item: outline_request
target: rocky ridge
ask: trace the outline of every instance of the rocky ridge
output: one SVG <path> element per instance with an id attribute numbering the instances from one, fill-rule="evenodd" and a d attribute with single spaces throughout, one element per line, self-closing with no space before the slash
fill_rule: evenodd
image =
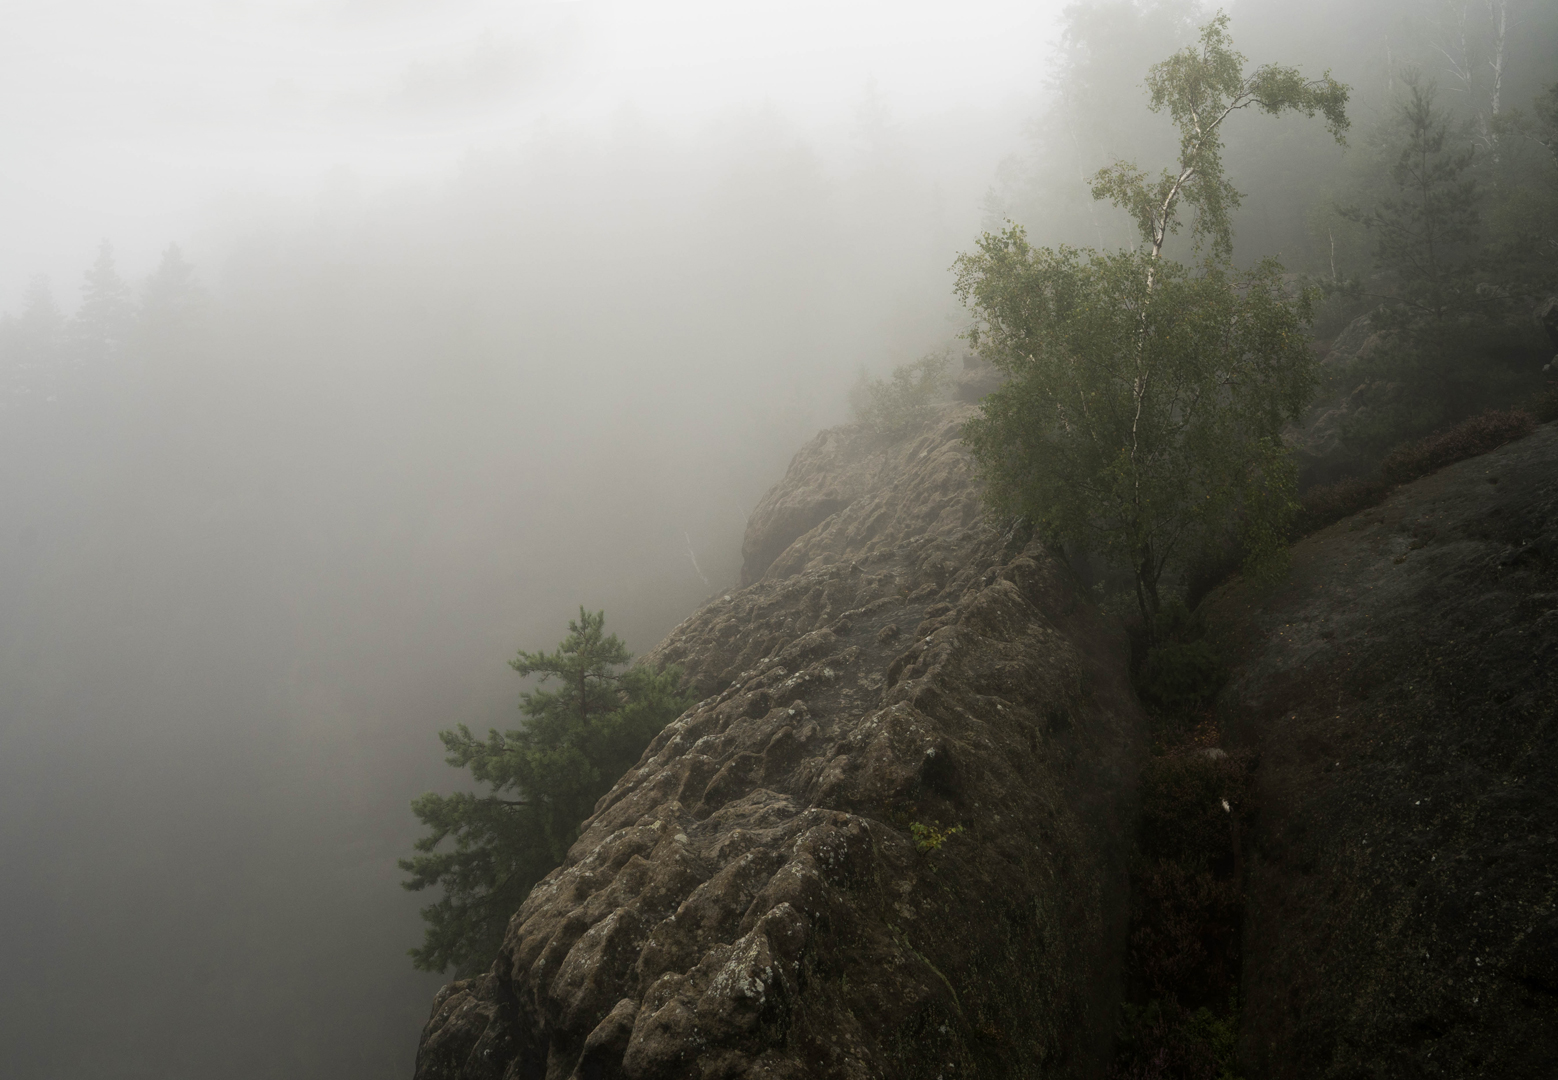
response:
<path id="1" fill-rule="evenodd" d="M 979 487 L 957 435 L 970 407 L 952 405 L 911 437 L 888 441 L 851 428 L 825 432 L 798 454 L 786 477 L 754 512 L 744 547 L 746 587 L 711 602 L 676 629 L 645 661 L 682 664 L 703 700 L 670 725 L 599 805 L 563 866 L 538 885 L 513 919 L 500 955 L 487 975 L 450 984 L 439 993 L 418 1054 L 417 1078 L 508 1078 L 1097 1076 L 1105 1066 L 1119 1001 L 1136 773 L 1145 747 L 1144 721 L 1129 686 L 1123 647 L 1037 544 L 992 530 L 979 515 Z"/>
<path id="2" fill-rule="evenodd" d="M 982 522 L 977 480 L 957 434 L 971 408 L 959 404 L 905 439 L 890 440 L 845 427 L 818 435 L 751 516 L 743 587 L 704 606 L 645 660 L 683 665 L 703 700 L 672 724 L 598 806 L 564 865 L 537 887 L 516 915 L 493 969 L 440 991 L 418 1055 L 418 1078 L 512 1078 L 1104 1076 L 1119 1018 L 1131 875 L 1152 877 L 1138 858 L 1138 785 L 1148 741 L 1119 640 L 1039 546 Z M 1558 1070 L 1558 512 L 1558 424 L 1394 490 L 1385 502 L 1299 541 L 1286 579 L 1269 587 L 1237 579 L 1212 593 L 1201 610 L 1231 672 L 1216 705 L 1224 748 L 1153 760 L 1159 782 L 1190 759 L 1238 772 L 1240 794 L 1177 809 L 1176 825 L 1229 830 L 1239 979 L 1239 1070 L 1263 1080 L 1376 1076 L 1546 1078 Z M 1179 933 L 1138 910 L 1133 933 Z"/>

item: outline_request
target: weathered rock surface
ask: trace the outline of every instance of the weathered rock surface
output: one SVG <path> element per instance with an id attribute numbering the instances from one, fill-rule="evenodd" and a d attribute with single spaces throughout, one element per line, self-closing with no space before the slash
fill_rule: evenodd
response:
<path id="1" fill-rule="evenodd" d="M 417 1059 L 418 1078 L 527 1078 L 1100 1076 L 1118 1010 L 1135 778 L 1143 748 L 1143 723 L 1127 682 L 1122 644 L 1073 593 L 1063 571 L 1037 548 L 982 525 L 970 461 L 956 440 L 965 405 L 896 444 L 843 428 L 817 437 L 754 514 L 746 545 L 748 587 L 712 602 L 676 629 L 647 660 L 683 664 L 704 700 L 668 727 L 601 803 L 562 867 L 539 884 L 514 918 L 491 972 L 440 992 Z"/>
<path id="2" fill-rule="evenodd" d="M 1552 296 L 1544 299 L 1536 305 L 1533 315 L 1544 331 L 1553 347 L 1558 349 L 1558 296 Z"/>
<path id="3" fill-rule="evenodd" d="M 1252 1075 L 1263 1077 L 1552 1077 L 1558 1072 L 1558 426 L 1547 425 L 1525 439 L 1398 489 L 1384 504 L 1303 540 L 1294 547 L 1292 573 L 1283 585 L 1264 592 L 1239 581 L 1210 596 L 1205 609 L 1236 661 L 1218 710 L 1243 745 L 1257 751 L 1258 828 L 1249 856 L 1241 1050 Z"/>
<path id="4" fill-rule="evenodd" d="M 750 517 L 743 543 L 743 585 L 765 578 L 773 581 L 846 558 L 857 559 L 917 537 L 951 534 L 972 528 L 980 519 L 979 491 L 968 456 L 957 439 L 962 423 L 978 411 L 970 404 L 945 408 L 936 419 L 908 437 L 891 438 L 857 426 L 829 429 L 819 434 L 795 455 L 782 482 L 766 495 Z"/>

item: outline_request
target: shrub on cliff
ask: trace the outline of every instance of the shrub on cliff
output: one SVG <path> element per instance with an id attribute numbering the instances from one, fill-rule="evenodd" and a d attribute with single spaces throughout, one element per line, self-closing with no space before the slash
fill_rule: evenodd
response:
<path id="1" fill-rule="evenodd" d="M 1528 435 L 1535 427 L 1531 415 L 1519 409 L 1489 411 L 1470 418 L 1445 431 L 1395 449 L 1381 463 L 1380 474 L 1388 483 L 1406 483 L 1453 463 L 1489 452 L 1507 443 Z"/>
<path id="2" fill-rule="evenodd" d="M 539 675 L 540 687 L 521 696 L 521 710 L 528 719 L 520 729 L 477 738 L 465 724 L 439 733 L 452 767 L 469 769 L 473 780 L 490 787 L 490 795 L 425 793 L 411 804 L 429 832 L 413 844 L 419 854 L 398 864 L 412 876 L 402 887 L 414 891 L 441 884 L 446 895 L 421 913 L 428 924 L 422 948 L 409 950 L 416 967 L 441 972 L 453 965 L 463 974 L 484 966 L 495 955 L 508 921 L 534 884 L 560 863 L 598 799 L 635 763 L 650 740 L 692 702 L 680 688 L 681 670 L 671 667 L 657 673 L 641 667 L 626 667 L 632 658 L 616 635 L 604 635 L 604 613 L 581 611 L 555 653 L 521 651 L 510 664 L 521 675 Z M 454 840 L 451 850 L 437 850 L 446 838 Z M 543 688 L 555 677 L 557 689 Z"/>
<path id="3" fill-rule="evenodd" d="M 880 435 L 897 435 L 930 416 L 938 403 L 944 398 L 948 385 L 946 373 L 949 357 L 945 353 L 928 355 L 915 362 L 896 366 L 888 379 L 871 378 L 863 373 L 849 396 L 857 421 Z"/>
<path id="4" fill-rule="evenodd" d="M 1132 574 L 1144 625 L 1150 629 L 1160 607 L 1159 584 L 1166 570 L 1237 531 L 1249 566 L 1268 565 L 1285 550 L 1287 523 L 1294 510 L 1295 473 L 1279 432 L 1306 407 L 1315 381 L 1306 335 L 1310 297 L 1287 295 L 1280 266 L 1269 259 L 1246 273 L 1233 269 L 1230 212 L 1241 199 L 1221 170 L 1221 124 L 1234 112 L 1253 106 L 1267 113 L 1322 112 L 1338 141 L 1346 125 L 1347 89 L 1328 77 L 1307 82 L 1295 69 L 1268 64 L 1247 75 L 1227 36 L 1228 17 L 1220 14 L 1202 30 L 1200 47 L 1183 50 L 1148 71 L 1152 109 L 1168 111 L 1181 136 L 1178 167 L 1155 178 L 1122 161 L 1095 176 L 1092 194 L 1126 208 L 1141 226 L 1142 249 L 1109 253 L 1031 248 L 1019 225 L 981 238 L 976 251 L 956 261 L 958 295 L 977 317 L 970 337 L 983 356 L 1012 375 L 1010 381 L 989 396 L 966 433 L 998 509 L 1026 516 L 1065 545 L 1098 551 Z M 1192 267 L 1162 257 L 1183 201 L 1194 209 L 1192 236 L 1203 261 Z"/>

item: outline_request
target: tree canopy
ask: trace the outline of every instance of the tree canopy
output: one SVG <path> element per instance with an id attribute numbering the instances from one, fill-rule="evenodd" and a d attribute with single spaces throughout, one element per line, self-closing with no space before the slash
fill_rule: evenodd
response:
<path id="1" fill-rule="evenodd" d="M 1179 230 L 1178 204 L 1182 199 L 1194 208 L 1193 232 L 1199 249 L 1205 243 L 1214 258 L 1232 258 L 1231 214 L 1243 197 L 1225 177 L 1222 160 L 1224 123 L 1235 113 L 1253 107 L 1272 116 L 1294 110 L 1310 117 L 1323 113 L 1327 130 L 1341 143 L 1349 124 L 1345 109 L 1350 91 L 1327 73 L 1317 80 L 1306 80 L 1296 68 L 1269 63 L 1246 75 L 1244 57 L 1231 48 L 1227 14 L 1220 13 L 1201 29 L 1199 47 L 1188 47 L 1150 68 L 1146 80 L 1151 111 L 1167 111 L 1180 136 L 1177 168 L 1163 170 L 1155 181 L 1131 162 L 1120 161 L 1099 171 L 1090 183 L 1094 199 L 1108 199 L 1132 214 L 1153 257 L 1161 256 L 1167 237 Z"/>
<path id="2" fill-rule="evenodd" d="M 632 658 L 618 637 L 604 633 L 604 613 L 581 611 L 554 653 L 520 651 L 510 665 L 522 676 L 539 676 L 537 687 L 522 694 L 520 709 L 527 719 L 521 728 L 477 738 L 465 724 L 439 733 L 449 766 L 469 770 L 472 780 L 489 788 L 488 795 L 424 793 L 411 806 L 429 832 L 413 844 L 419 853 L 398 863 L 412 875 L 402 886 L 414 891 L 441 884 L 445 896 L 421 912 L 428 925 L 423 946 L 409 951 L 416 967 L 444 972 L 451 964 L 464 974 L 486 964 L 495 955 L 508 920 L 536 882 L 561 863 L 597 801 L 634 764 L 653 737 L 690 704 L 678 667 L 656 672 L 642 666 L 628 666 Z"/>
<path id="3" fill-rule="evenodd" d="M 1381 313 L 1398 330 L 1426 329 L 1434 337 L 1488 304 L 1492 296 L 1477 287 L 1480 228 L 1478 180 L 1470 171 L 1476 151 L 1470 143 L 1456 144 L 1450 135 L 1448 119 L 1435 103 L 1435 87 L 1411 76 L 1407 81 L 1408 97 L 1399 107 L 1395 159 L 1389 171 L 1391 185 L 1368 210 L 1347 209 L 1346 214 L 1361 223 L 1373 235 L 1375 264 L 1387 278 Z"/>
<path id="4" fill-rule="evenodd" d="M 1013 376 L 985 401 L 983 413 L 966 427 L 966 439 L 987 472 L 992 498 L 1001 510 L 1025 516 L 1063 543 L 1100 553 L 1132 571 L 1142 614 L 1150 618 L 1160 607 L 1159 582 L 1173 562 L 1221 540 L 1236 517 L 1244 548 L 1255 563 L 1281 549 L 1294 487 L 1293 471 L 1277 432 L 1306 405 L 1312 386 L 1312 361 L 1302 329 L 1308 306 L 1285 297 L 1280 267 L 1271 261 L 1242 276 L 1214 264 L 1200 272 L 1138 252 L 1103 253 L 1032 248 L 1017 226 L 985 238 L 959 262 L 959 294 L 981 314 L 980 351 Z"/>
<path id="5" fill-rule="evenodd" d="M 1094 176 L 1093 195 L 1130 209 L 1141 230 L 1142 248 L 1109 253 L 1073 248 L 1034 248 L 1016 224 L 984 237 L 956 263 L 958 295 L 977 317 L 970 336 L 981 354 L 1010 374 L 1010 382 L 990 396 L 966 433 L 998 508 L 1025 516 L 1060 543 L 1097 552 L 1130 571 L 1148 634 L 1161 603 L 1159 584 L 1170 567 L 1235 533 L 1251 568 L 1269 564 L 1284 549 L 1285 527 L 1294 506 L 1295 473 L 1279 431 L 1306 407 L 1315 380 L 1304 328 L 1310 314 L 1308 294 L 1290 295 L 1275 260 L 1241 273 L 1231 266 L 1232 234 L 1227 211 L 1241 196 L 1223 174 L 1221 127 L 1230 115 L 1252 105 L 1266 112 L 1322 113 L 1335 139 L 1346 130 L 1347 89 L 1327 76 L 1307 81 L 1294 69 L 1270 64 L 1245 75 L 1243 58 L 1230 48 L 1226 16 L 1218 15 L 1202 29 L 1199 47 L 1187 48 L 1148 71 L 1150 106 L 1167 112 L 1180 134 L 1179 164 L 1153 181 L 1132 163 L 1119 162 Z M 1164 258 L 1164 241 L 1177 230 L 1181 202 L 1194 207 L 1193 233 L 1203 260 L 1192 267 Z"/>

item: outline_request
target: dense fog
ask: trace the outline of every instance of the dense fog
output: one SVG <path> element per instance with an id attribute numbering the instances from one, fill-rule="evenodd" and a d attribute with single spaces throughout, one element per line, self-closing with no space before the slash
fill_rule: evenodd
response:
<path id="1" fill-rule="evenodd" d="M 981 230 L 1014 218 L 1043 240 L 1116 246 L 1133 242 L 1125 219 L 1088 199 L 1082 177 L 1123 154 L 1155 169 L 1174 148 L 1168 124 L 1143 107 L 1143 70 L 1189 38 L 1208 9 L 1182 4 L 825 5 L 368 3 L 92 3 L 20 4 L 1 52 L 7 149 L 0 189 L 0 609 L 0 1074 L 13 1078 L 406 1076 L 439 977 L 411 969 L 423 897 L 402 892 L 396 863 L 418 832 L 408 800 L 460 780 L 442 761 L 438 728 L 513 726 L 520 682 L 504 663 L 520 648 L 552 648 L 583 603 L 641 653 L 710 596 L 735 586 L 745 517 L 804 439 L 846 418 L 856 377 L 962 344 L 949 266 Z M 1323 216 L 1389 103 L 1399 55 L 1430 56 L 1432 3 L 1310 5 L 1299 24 L 1284 4 L 1232 4 L 1234 41 L 1252 58 L 1326 68 L 1355 86 L 1355 151 L 1334 148 L 1318 123 L 1252 121 L 1229 141 L 1229 174 L 1248 195 L 1237 224 L 1241 258 L 1281 252 L 1295 269 L 1322 272 L 1340 234 L 1348 258 L 1362 243 Z M 1552 14 L 1525 4 L 1504 95 L 1525 102 L 1556 78 Z"/>
<path id="2" fill-rule="evenodd" d="M 100 175 L 60 196 L 12 156 L 7 219 L 22 242 L 4 254 L 7 362 L 0 417 L 0 909 L 9 928 L 0 958 L 0 1071 L 9 1077 L 406 1076 L 438 977 L 414 972 L 405 951 L 422 938 L 417 909 L 431 898 L 398 888 L 417 827 L 407 803 L 423 790 L 458 786 L 435 737 L 441 726 L 514 726 L 520 682 L 504 663 L 520 648 L 551 648 L 584 603 L 640 653 L 737 575 L 744 518 L 804 438 L 846 417 L 846 390 L 863 364 L 876 370 L 949 343 L 958 329 L 945 268 L 980 221 L 979 196 L 1023 120 L 1015 101 L 899 102 L 865 55 L 830 61 L 828 99 L 803 99 L 804 78 L 745 87 L 724 67 L 703 88 L 726 98 L 683 109 L 643 57 L 644 93 L 619 57 L 584 57 L 618 65 L 587 88 L 597 107 L 570 107 L 569 85 L 479 108 L 469 86 L 429 115 L 363 118 L 380 130 L 354 144 L 345 119 L 341 161 L 242 116 L 245 75 L 190 61 L 188 93 L 209 85 L 280 159 L 270 169 L 197 120 L 181 150 L 176 118 L 140 129 L 122 181 L 62 124 L 57 155 Z M 126 284 L 120 321 L 89 326 L 79 287 L 104 238 Z M 408 6 L 358 17 L 375 34 L 439 21 Z M 198 156 L 212 144 L 248 174 L 238 181 Z M 189 39 L 185 45 L 262 58 L 237 42 Z M 615 31 L 605 12 L 570 32 Z M 41 217 L 60 235 L 31 235 Z"/>

